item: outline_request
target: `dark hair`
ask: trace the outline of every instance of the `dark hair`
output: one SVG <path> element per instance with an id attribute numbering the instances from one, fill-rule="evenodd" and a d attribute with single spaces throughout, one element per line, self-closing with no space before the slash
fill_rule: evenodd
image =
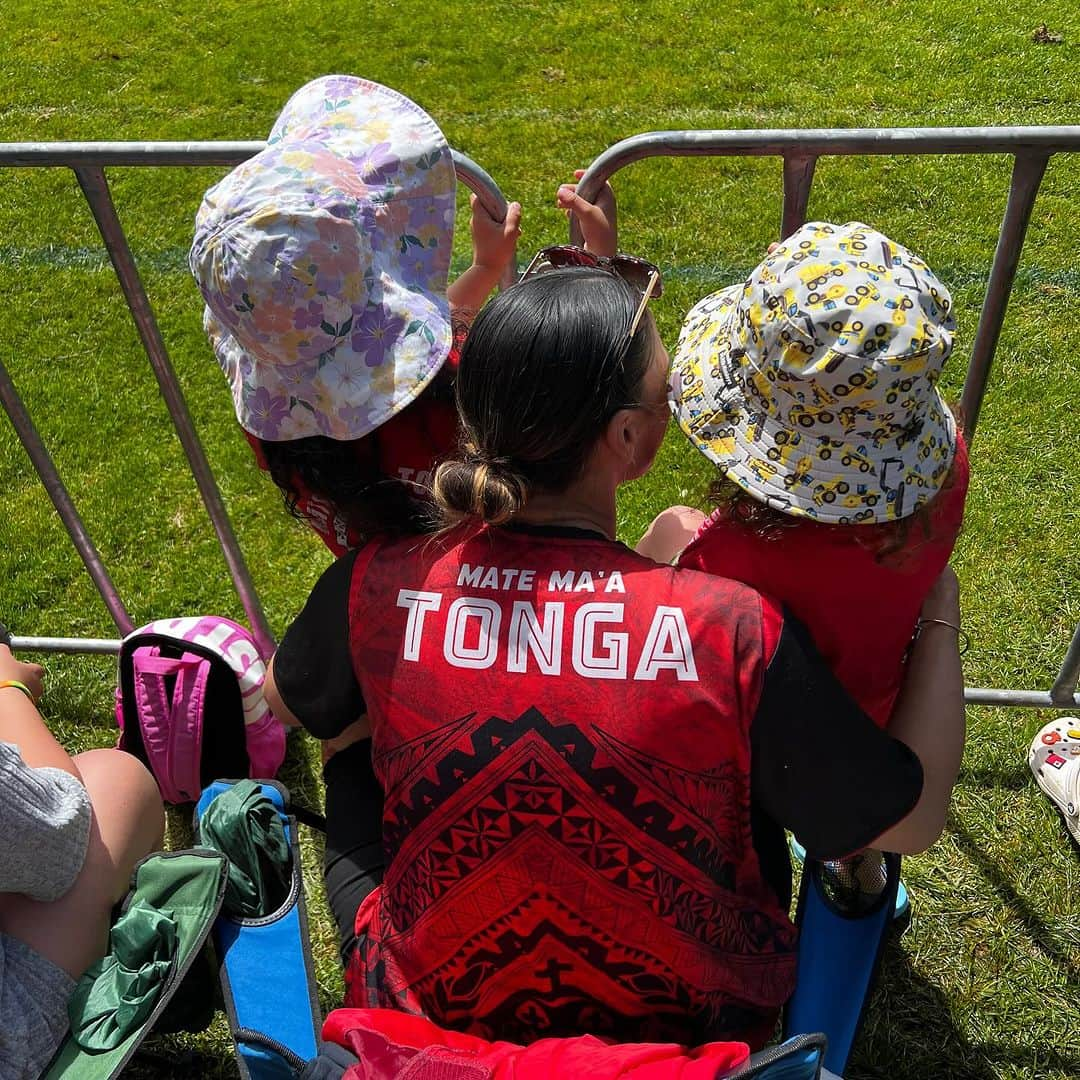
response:
<path id="1" fill-rule="evenodd" d="M 499 294 L 478 313 L 462 352 L 456 394 L 463 435 L 461 457 L 441 464 L 435 474 L 434 497 L 446 527 L 471 517 L 495 525 L 506 521 L 525 504 L 530 491 L 562 492 L 581 475 L 590 451 L 615 411 L 639 404 L 642 381 L 650 362 L 648 318 L 643 319 L 632 340 L 627 337 L 641 296 L 620 278 L 599 269 L 575 267 L 541 273 Z"/>
<path id="2" fill-rule="evenodd" d="M 777 539 L 785 529 L 797 527 L 837 528 L 852 529 L 852 538 L 872 553 L 879 564 L 898 565 L 916 548 L 934 539 L 933 513 L 936 501 L 955 485 L 955 458 L 939 490 L 911 514 L 897 520 L 852 526 L 836 524 L 788 514 L 760 502 L 721 472 L 710 484 L 707 498 L 721 509 L 726 519 L 745 528 L 766 541 Z M 963 434 L 962 414 L 958 408 L 950 407 L 957 422 L 958 431 Z"/>
<path id="3" fill-rule="evenodd" d="M 380 468 L 377 430 L 359 439 L 342 441 L 323 436 L 314 436 L 288 441 L 259 440 L 269 474 L 282 493 L 287 510 L 300 521 L 308 521 L 297 505 L 303 493 L 315 494 L 327 500 L 348 524 L 349 530 L 362 537 L 410 535 L 433 530 L 437 523 L 428 492 L 417 485 L 384 475 Z M 453 403 L 454 379 L 451 368 L 444 366 L 413 404 L 423 401 Z M 455 325 L 455 343 L 465 334 Z"/>

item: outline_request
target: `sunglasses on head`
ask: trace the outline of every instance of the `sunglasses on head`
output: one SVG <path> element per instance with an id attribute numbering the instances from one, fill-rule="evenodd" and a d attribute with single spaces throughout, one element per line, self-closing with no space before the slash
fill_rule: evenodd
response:
<path id="1" fill-rule="evenodd" d="M 652 262 L 630 255 L 599 256 L 575 245 L 558 245 L 540 249 L 520 277 L 519 282 L 534 274 L 541 273 L 546 270 L 580 266 L 599 269 L 619 277 L 638 291 L 642 297 L 630 327 L 629 338 L 634 338 L 650 298 L 662 296 L 663 288 L 660 271 Z"/>

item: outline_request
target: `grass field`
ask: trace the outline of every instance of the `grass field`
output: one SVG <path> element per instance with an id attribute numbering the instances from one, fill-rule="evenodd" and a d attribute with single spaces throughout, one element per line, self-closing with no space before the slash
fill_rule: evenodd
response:
<path id="1" fill-rule="evenodd" d="M 523 253 L 565 236 L 553 202 L 554 185 L 621 137 L 652 129 L 1073 123 L 1080 115 L 1080 9 L 1076 5 L 980 0 L 745 0 L 563 5 L 544 0 L 460 4 L 240 2 L 193 4 L 6 0 L 0 10 L 0 140 L 263 138 L 289 93 L 312 76 L 343 70 L 382 81 L 414 97 L 439 120 L 453 145 L 474 157 L 525 210 Z M 932 851 L 904 863 L 915 910 L 912 928 L 891 947 L 850 1077 L 1068 1078 L 1080 1075 L 1075 1016 L 1080 992 L 1080 865 L 1023 761 L 1031 734 L 1048 716 L 1004 710 L 969 710 L 969 744 L 947 834 Z M 0 351 L 136 620 L 204 611 L 243 617 L 92 220 L 70 172 L 12 170 L 0 188 L 0 281 L 8 314 L 0 326 Z M 1036 208 L 975 443 L 967 525 L 956 556 L 972 642 L 966 672 L 971 685 L 1046 687 L 1080 615 L 1079 481 L 1074 461 L 1079 404 L 1080 188 L 1074 155 L 1052 159 Z M 285 627 L 329 558 L 314 537 L 285 518 L 273 487 L 255 469 L 200 327 L 200 304 L 184 262 L 199 196 L 224 170 L 130 169 L 110 173 L 115 198 L 185 392 L 275 631 Z M 957 157 L 821 160 L 810 204 L 812 218 L 867 221 L 917 250 L 955 290 L 960 343 L 945 382 L 958 395 L 1008 187 L 1007 159 Z M 619 178 L 622 247 L 658 261 L 670 284 L 656 311 L 664 339 L 672 345 L 682 314 L 697 297 L 746 273 L 779 229 L 779 162 L 705 159 L 639 163 Z M 19 634 L 112 636 L 113 628 L 6 421 L 0 421 L 0 616 Z M 109 744 L 112 665 L 104 659 L 51 658 L 45 712 L 71 748 Z M 632 541 L 659 507 L 700 498 L 707 473 L 674 431 L 651 475 L 627 490 L 620 506 L 620 535 Z M 221 1020 L 207 1036 L 156 1045 L 131 1075 L 233 1075 Z M 342 988 L 311 841 L 305 851 L 323 1006 L 332 1006 Z M 317 755 L 296 739 L 283 778 L 306 803 L 318 799 Z M 1043 22 L 1061 42 L 1038 44 L 1032 33 Z M 178 1066 L 161 1056 L 180 1046 L 187 1055 Z"/>

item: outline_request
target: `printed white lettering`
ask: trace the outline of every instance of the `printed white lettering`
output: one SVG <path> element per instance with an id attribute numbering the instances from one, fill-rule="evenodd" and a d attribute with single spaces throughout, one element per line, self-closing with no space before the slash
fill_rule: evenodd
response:
<path id="1" fill-rule="evenodd" d="M 574 587 L 574 592 L 582 591 L 595 592 L 593 578 L 589 571 L 582 571 L 579 576 L 578 580 Z"/>
<path id="2" fill-rule="evenodd" d="M 524 673 L 527 669 L 529 651 L 534 656 L 541 674 L 558 676 L 561 672 L 562 635 L 565 605 L 561 602 L 546 603 L 543 607 L 543 624 L 539 622 L 533 604 L 523 601 L 516 601 L 513 605 L 509 628 L 507 672 Z"/>
<path id="3" fill-rule="evenodd" d="M 492 567 L 487 570 L 479 587 L 487 589 L 498 589 L 499 585 L 499 574 L 497 568 Z"/>
<path id="4" fill-rule="evenodd" d="M 572 591 L 574 580 L 574 570 L 569 570 L 564 572 L 554 571 L 550 575 L 548 585 L 548 591 Z"/>
<path id="5" fill-rule="evenodd" d="M 641 625 L 636 618 L 625 630 L 625 605 L 621 602 L 588 602 L 580 604 L 568 626 L 565 600 L 549 601 L 538 605 L 530 600 L 514 600 L 505 620 L 502 601 L 471 596 L 458 596 L 447 607 L 445 627 L 432 628 L 431 633 L 443 633 L 443 657 L 452 667 L 483 670 L 505 663 L 505 672 L 522 675 L 532 670 L 544 675 L 561 675 L 564 644 L 571 644 L 572 670 L 584 678 L 657 682 L 661 672 L 670 671 L 679 682 L 698 682 L 694 648 L 684 612 L 677 606 L 657 606 L 639 653 L 635 639 L 636 666 L 629 675 L 631 629 Z M 396 604 L 407 610 L 402 656 L 407 661 L 420 662 L 426 615 L 441 610 L 443 593 L 401 589 Z M 459 569 L 459 579 L 474 585 L 499 572 L 503 578 L 494 587 L 506 590 L 522 587 L 527 571 L 465 566 Z M 257 651 L 238 637 L 228 648 L 242 667 L 257 663 Z M 623 585 L 614 571 L 608 584 Z M 223 635 L 220 626 L 211 637 L 219 640 Z M 505 638 L 499 639 L 505 621 L 507 631 Z"/>
<path id="6" fill-rule="evenodd" d="M 492 600 L 463 597 L 453 601 L 448 610 L 443 649 L 445 659 L 455 667 L 481 669 L 490 667 L 494 664 L 498 650 L 498 637 L 501 621 L 501 609 L 498 603 Z M 477 645 L 467 645 L 466 638 L 471 618 L 479 621 Z"/>
<path id="7" fill-rule="evenodd" d="M 474 567 L 467 563 L 463 563 L 459 571 L 457 582 L 458 587 L 465 585 L 479 587 L 484 567 L 480 566 Z"/>
<path id="8" fill-rule="evenodd" d="M 612 572 L 610 577 L 607 582 L 603 591 L 606 593 L 616 592 L 621 593 L 625 593 L 626 591 L 621 572 L 617 570 Z"/>
<path id="9" fill-rule="evenodd" d="M 626 679 L 627 668 L 628 634 L 603 631 L 600 635 L 600 653 L 597 649 L 597 627 L 606 623 L 623 622 L 624 604 L 586 603 L 579 608 L 574 618 L 572 659 L 574 670 L 585 677 L 605 679 Z"/>
<path id="10" fill-rule="evenodd" d="M 443 595 L 439 593 L 401 589 L 398 595 L 397 606 L 407 608 L 408 612 L 403 649 L 403 659 L 415 662 L 419 661 L 421 641 L 424 619 L 428 611 L 439 611 Z"/>
<path id="11" fill-rule="evenodd" d="M 656 609 L 634 676 L 634 680 L 655 681 L 661 669 L 675 670 L 678 681 L 698 681 L 692 643 L 683 611 L 677 607 L 660 606 Z"/>
<path id="12" fill-rule="evenodd" d="M 225 641 L 233 635 L 234 631 L 228 624 L 221 622 L 216 624 L 210 633 L 201 633 L 193 637 L 193 641 L 217 652 L 226 652 L 224 645 Z"/>
<path id="13" fill-rule="evenodd" d="M 518 582 L 518 591 L 528 591 L 533 589 L 536 571 L 530 569 L 528 570 L 522 570 Z"/>

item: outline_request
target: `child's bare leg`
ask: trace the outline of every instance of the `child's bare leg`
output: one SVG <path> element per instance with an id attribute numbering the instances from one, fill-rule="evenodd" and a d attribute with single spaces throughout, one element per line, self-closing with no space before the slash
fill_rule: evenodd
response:
<path id="1" fill-rule="evenodd" d="M 637 552 L 659 563 L 670 564 L 693 538 L 697 530 L 705 519 L 705 515 L 699 510 L 683 506 L 673 506 L 657 515 L 647 529 L 635 548 Z"/>
<path id="2" fill-rule="evenodd" d="M 160 847 L 165 823 L 161 798 L 151 774 L 137 759 L 120 750 L 98 749 L 73 757 L 94 809 L 85 863 L 71 889 L 57 901 L 46 903 L 10 893 L 0 902 L 0 927 L 77 978 L 107 951 L 109 921 L 112 908 L 127 891 L 135 862 Z"/>
<path id="3" fill-rule="evenodd" d="M 364 715 L 344 729 L 342 733 L 330 740 L 321 740 L 321 749 L 322 765 L 326 764 L 332 756 L 356 742 L 371 738 L 371 729 L 368 717 Z"/>

